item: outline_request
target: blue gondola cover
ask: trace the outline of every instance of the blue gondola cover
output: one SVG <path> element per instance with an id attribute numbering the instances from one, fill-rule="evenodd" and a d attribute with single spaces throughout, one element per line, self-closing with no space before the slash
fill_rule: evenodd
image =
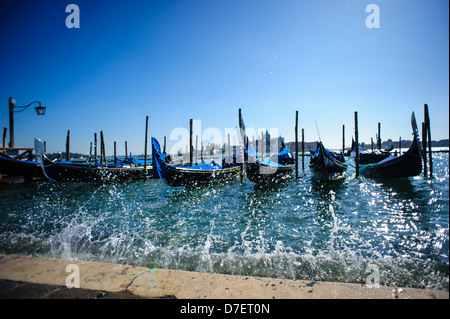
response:
<path id="1" fill-rule="evenodd" d="M 152 137 L 152 171 L 153 177 L 154 179 L 158 179 L 165 178 L 165 155 L 161 152 L 161 148 L 159 143 L 156 139 Z"/>

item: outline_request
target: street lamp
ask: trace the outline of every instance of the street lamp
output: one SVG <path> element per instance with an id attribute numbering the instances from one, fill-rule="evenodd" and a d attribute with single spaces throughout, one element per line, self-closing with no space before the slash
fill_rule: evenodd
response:
<path id="1" fill-rule="evenodd" d="M 12 98 L 10 96 L 9 101 L 9 114 L 10 138 L 9 147 L 14 147 L 14 112 L 19 113 L 24 111 L 30 106 L 36 103 L 39 105 L 35 108 L 35 110 L 37 115 L 44 115 L 46 110 L 46 107 L 42 106 L 41 102 L 37 101 L 32 102 L 29 104 L 25 106 L 17 106 L 15 105 L 16 101 Z M 14 111 L 14 110 L 14 108 L 19 108 L 22 110 Z"/>

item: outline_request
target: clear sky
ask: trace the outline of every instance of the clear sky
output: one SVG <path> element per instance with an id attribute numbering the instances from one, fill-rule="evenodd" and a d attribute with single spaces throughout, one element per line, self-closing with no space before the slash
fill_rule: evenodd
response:
<path id="1" fill-rule="evenodd" d="M 145 117 L 149 115 L 149 135 L 162 140 L 178 127 L 189 129 L 189 119 L 201 120 L 202 130 L 212 126 L 222 132 L 225 141 L 225 129 L 238 126 L 238 108 L 242 108 L 246 126 L 256 128 L 275 128 L 288 141 L 294 141 L 295 110 L 299 110 L 299 128 L 304 128 L 306 141 L 317 141 L 316 120 L 323 143 L 330 148 L 341 148 L 342 124 L 346 126 L 346 145 L 350 144 L 354 126 L 354 111 L 358 111 L 360 140 L 368 143 L 377 131 L 377 123 L 382 122 L 381 139 L 411 139 L 410 113 L 415 110 L 418 123 L 423 122 L 423 104 L 429 104 L 433 140 L 449 138 L 449 0 L 443 0 L 280 0 L 210 0 L 146 1 L 56 0 L 52 1 L 2 0 L 0 6 L 0 104 L 0 128 L 9 127 L 8 112 L 8 98 L 13 97 L 20 106 L 39 99 L 47 108 L 46 115 L 38 117 L 32 108 L 15 115 L 15 146 L 32 147 L 34 136 L 47 141 L 48 152 L 64 151 L 67 130 L 71 130 L 71 152 L 87 153 L 95 132 L 104 131 L 107 155 L 113 153 L 113 140 L 118 142 L 118 152 L 123 155 L 125 139 L 132 154 L 142 154 L 144 149 Z M 66 5 L 76 3 L 80 10 L 80 28 L 66 28 Z M 380 28 L 367 28 L 366 19 L 371 13 L 365 12 L 369 3 L 379 6 Z"/>

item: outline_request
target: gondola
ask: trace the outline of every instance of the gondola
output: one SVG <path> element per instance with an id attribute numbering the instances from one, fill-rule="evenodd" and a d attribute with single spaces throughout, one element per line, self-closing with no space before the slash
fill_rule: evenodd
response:
<path id="1" fill-rule="evenodd" d="M 376 163 L 364 165 L 360 166 L 360 174 L 367 177 L 378 178 L 402 178 L 420 175 L 422 168 L 422 160 L 421 149 L 417 126 L 414 111 L 411 116 L 411 121 L 414 139 L 412 144 L 406 153 L 400 156 L 391 156 Z"/>
<path id="2" fill-rule="evenodd" d="M 235 180 L 240 176 L 240 168 L 236 165 L 230 165 L 229 167 L 223 168 L 218 164 L 214 162 L 207 164 L 192 166 L 177 166 L 166 163 L 165 156 L 161 151 L 160 144 L 156 139 L 152 137 L 152 150 L 153 172 L 153 178 L 157 179 L 161 178 L 170 186 L 176 187 L 179 186 L 193 186 L 208 185 L 212 183 L 218 183 Z"/>
<path id="3" fill-rule="evenodd" d="M 258 184 L 268 184 L 281 182 L 290 178 L 294 170 L 295 160 L 290 149 L 285 146 L 283 142 L 282 143 L 279 153 L 273 156 L 267 161 L 261 162 L 256 157 L 256 150 L 250 145 L 247 146 L 244 151 L 244 161 L 247 178 L 251 181 Z M 246 143 L 245 130 L 245 126 L 242 117 L 240 117 L 240 128 L 243 142 Z"/>
<path id="4" fill-rule="evenodd" d="M 276 183 L 281 182 L 290 178 L 292 174 L 294 169 L 294 165 L 291 161 L 287 162 L 283 160 L 275 161 L 273 157 L 270 160 L 262 162 L 256 159 L 254 148 L 250 145 L 245 151 L 244 157 L 245 161 L 245 169 L 247 177 L 250 181 L 259 184 L 265 184 Z M 282 148 L 279 153 L 279 155 L 284 155 L 289 154 L 293 161 L 293 155 L 288 148 Z"/>
<path id="5" fill-rule="evenodd" d="M 129 162 L 122 160 L 116 157 L 114 162 L 103 163 L 95 159 L 94 161 L 84 162 L 65 161 L 58 159 L 52 161 L 57 164 L 62 164 L 80 167 L 88 167 L 95 168 L 99 167 L 108 168 L 122 168 L 139 167 L 143 167 L 146 161 L 142 160 L 137 160 L 134 158 Z M 153 162 L 149 159 L 147 162 L 147 166 L 151 166 Z"/>
<path id="6" fill-rule="evenodd" d="M 147 178 L 147 174 L 143 169 L 131 168 L 116 168 L 97 166 L 78 165 L 67 163 L 59 163 L 51 161 L 44 155 L 42 155 L 46 177 L 56 181 L 66 181 L 89 182 L 99 183 L 110 182 L 118 182 L 134 180 L 142 180 Z"/>
<path id="7" fill-rule="evenodd" d="M 377 150 L 370 152 L 364 148 L 360 146 L 359 149 L 359 163 L 362 164 L 370 164 L 379 162 L 391 156 L 391 152 L 392 148 L 391 149 Z M 352 138 L 352 145 L 350 150 L 349 151 L 349 155 L 354 161 L 354 159 L 356 155 L 356 146 L 354 141 Z"/>
<path id="8" fill-rule="evenodd" d="M 3 174 L 11 176 L 15 176 L 38 177 L 44 177 L 41 167 L 34 161 L 29 161 L 7 158 L 9 157 L 0 157 L 0 174 Z"/>
<path id="9" fill-rule="evenodd" d="M 333 152 L 329 150 L 324 147 L 320 140 L 317 144 L 317 148 L 315 152 L 311 156 L 309 168 L 315 178 L 327 180 L 332 179 L 340 175 L 346 171 L 348 165 L 346 164 L 345 159 L 343 152 Z"/>

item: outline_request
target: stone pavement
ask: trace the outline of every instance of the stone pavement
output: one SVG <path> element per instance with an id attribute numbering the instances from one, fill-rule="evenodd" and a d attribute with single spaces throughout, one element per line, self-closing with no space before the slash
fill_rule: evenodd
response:
<path id="1" fill-rule="evenodd" d="M 104 263 L 22 256 L 0 255 L 0 298 L 55 299 L 136 299 L 140 298 L 189 299 L 449 299 L 449 291 L 385 287 L 372 288 L 358 284 L 265 278 L 216 274 L 212 273 L 199 273 L 186 271 L 159 269 Z M 69 285 L 77 287 L 78 283 L 80 288 L 68 288 Z"/>

